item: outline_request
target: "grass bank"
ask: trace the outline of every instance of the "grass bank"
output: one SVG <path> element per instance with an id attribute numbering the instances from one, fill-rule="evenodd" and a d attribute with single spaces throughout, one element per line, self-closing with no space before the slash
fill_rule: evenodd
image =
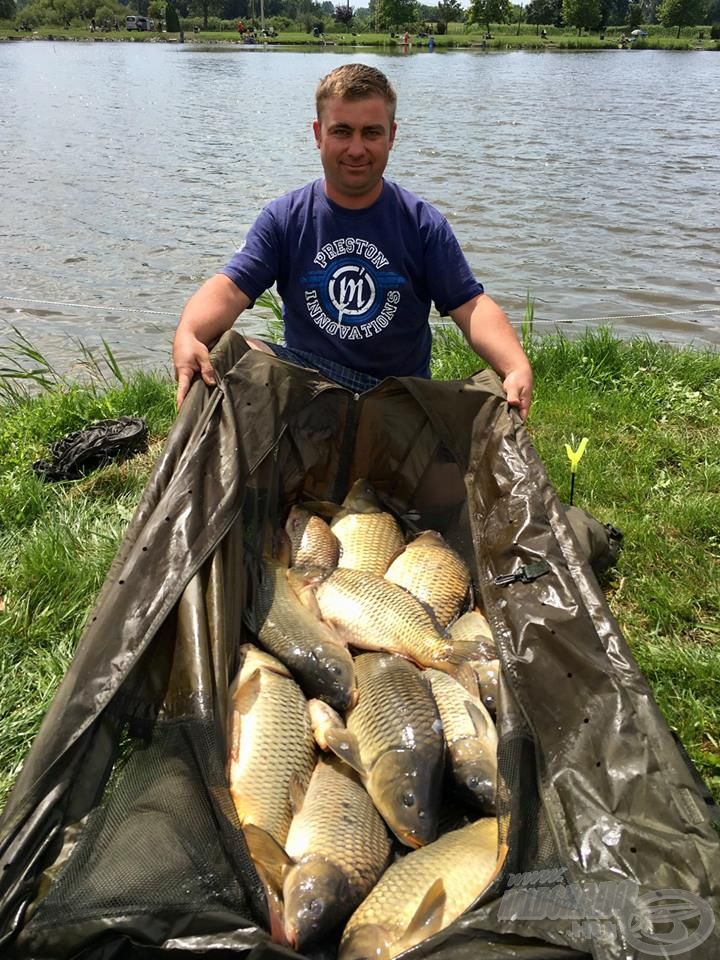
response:
<path id="1" fill-rule="evenodd" d="M 577 476 L 575 502 L 624 531 L 625 543 L 617 568 L 604 584 L 608 600 L 670 726 L 675 729 L 716 797 L 720 799 L 720 404 L 720 353 L 673 350 L 646 340 L 623 343 L 606 330 L 571 341 L 559 336 L 534 340 L 529 329 L 525 335 L 538 380 L 529 425 L 531 436 L 562 499 L 569 497 L 569 465 L 563 444 L 575 447 L 583 435 L 590 441 Z M 23 396 L 21 380 L 0 373 L 0 679 L 0 807 L 14 780 L 37 727 L 70 660 L 87 615 L 174 418 L 173 385 L 161 374 L 138 373 L 125 377 L 111 362 L 95 364 L 93 381 L 85 385 L 60 379 L 35 355 L 33 382 L 42 379 L 46 387 L 31 398 Z M 143 415 L 150 429 L 150 451 L 122 465 L 112 465 L 72 483 L 44 484 L 33 473 L 32 461 L 46 455 L 49 442 L 96 419 L 121 415 Z M 477 369 L 477 360 L 454 331 L 442 329 L 435 340 L 434 373 L 437 378 L 464 376 Z"/>
<path id="2" fill-rule="evenodd" d="M 484 39 L 485 28 L 468 30 L 461 24 L 451 24 L 447 34 L 432 37 L 436 52 L 458 49 L 493 50 L 523 49 L 538 50 L 581 50 L 618 49 L 621 36 L 627 31 L 620 27 L 611 27 L 602 33 L 578 35 L 577 30 L 557 28 L 551 25 L 546 27 L 547 36 L 543 39 L 534 25 L 492 25 L 490 39 Z M 153 32 L 104 31 L 99 29 L 91 33 L 87 25 L 40 25 L 30 30 L 17 29 L 13 22 L 0 22 L 0 40 L 33 40 L 152 43 L 178 43 L 178 35 Z M 402 50 L 401 39 L 388 33 L 328 33 L 322 38 L 300 31 L 286 31 L 263 41 L 266 46 L 323 48 L 327 49 L 380 48 L 385 51 Z M 720 50 L 720 41 L 710 39 L 709 27 L 685 27 L 677 37 L 677 29 L 650 25 L 647 37 L 628 45 L 627 49 Z M 185 44 L 227 44 L 246 46 L 235 31 L 186 31 Z M 408 53 L 428 53 L 428 38 L 412 36 Z"/>

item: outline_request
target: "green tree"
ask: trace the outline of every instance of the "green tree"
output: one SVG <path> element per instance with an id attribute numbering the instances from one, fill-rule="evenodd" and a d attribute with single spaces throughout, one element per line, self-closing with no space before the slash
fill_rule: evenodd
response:
<path id="1" fill-rule="evenodd" d="M 354 8 L 344 4 L 335 7 L 334 14 L 334 18 L 336 22 L 343 25 L 346 29 L 350 29 L 353 20 Z"/>
<path id="2" fill-rule="evenodd" d="M 202 16 L 203 20 L 203 29 L 207 31 L 208 25 L 208 18 L 211 14 L 219 16 L 222 12 L 222 0 L 193 0 L 189 5 L 189 11 L 191 15 Z"/>
<path id="3" fill-rule="evenodd" d="M 535 24 L 537 28 L 536 32 L 539 32 L 539 25 L 559 25 L 561 14 L 561 0 L 532 0 L 526 9 L 525 15 L 528 23 Z"/>
<path id="4" fill-rule="evenodd" d="M 0 20 L 14 20 L 16 13 L 16 7 L 15 0 L 0 0 Z"/>
<path id="5" fill-rule="evenodd" d="M 567 24 L 578 28 L 578 34 L 582 33 L 583 28 L 590 30 L 598 27 L 601 17 L 600 0 L 563 0 L 562 5 L 563 18 Z"/>
<path id="6" fill-rule="evenodd" d="M 169 33 L 181 33 L 181 27 L 178 13 L 175 7 L 172 3 L 168 3 L 165 8 L 165 17 L 166 31 Z"/>
<path id="7" fill-rule="evenodd" d="M 511 0 L 472 0 L 468 12 L 468 21 L 472 23 L 484 24 L 488 33 L 490 32 L 490 26 L 492 22 L 499 23 L 504 23 L 509 22 L 511 14 Z"/>
<path id="8" fill-rule="evenodd" d="M 627 22 L 630 30 L 639 28 L 643 21 L 642 7 L 641 7 L 640 3 L 632 2 L 628 4 L 627 17 Z"/>
<path id="9" fill-rule="evenodd" d="M 437 13 L 438 19 L 447 22 L 457 22 L 462 23 L 465 18 L 465 11 L 458 0 L 439 0 L 437 7 Z"/>
<path id="10" fill-rule="evenodd" d="M 379 26 L 384 29 L 405 26 L 416 21 L 417 17 L 417 4 L 416 0 L 377 0 Z"/>
<path id="11" fill-rule="evenodd" d="M 660 22 L 667 27 L 678 26 L 677 38 L 683 26 L 691 26 L 703 22 L 705 15 L 705 5 L 704 0 L 662 0 L 657 11 Z"/>

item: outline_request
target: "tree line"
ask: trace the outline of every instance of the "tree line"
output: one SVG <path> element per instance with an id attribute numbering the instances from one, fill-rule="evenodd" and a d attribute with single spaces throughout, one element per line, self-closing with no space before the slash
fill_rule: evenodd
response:
<path id="1" fill-rule="evenodd" d="M 278 31 L 299 30 L 316 32 L 331 28 L 361 33 L 410 28 L 443 35 L 450 24 L 465 24 L 468 30 L 484 28 L 489 35 L 492 24 L 523 23 L 534 25 L 572 28 L 578 31 L 601 31 L 609 26 L 624 26 L 631 30 L 643 24 L 661 23 L 669 28 L 720 23 L 720 0 L 560 0 L 531 0 L 527 5 L 505 0 L 471 0 L 469 8 L 465 10 L 458 0 L 439 0 L 438 5 L 426 5 L 413 0 L 369 0 L 369 6 L 356 8 L 347 0 L 338 4 L 327 0 L 263 0 L 263 16 Z M 31 28 L 44 24 L 69 26 L 77 22 L 88 23 L 94 18 L 98 24 L 124 29 L 125 16 L 131 13 L 152 17 L 159 25 L 166 17 L 167 0 L 64 0 L 0 0 L 0 20 L 20 21 Z M 232 29 L 238 22 L 257 29 L 261 12 L 260 0 L 173 0 L 172 7 L 183 20 L 196 19 L 206 29 Z"/>

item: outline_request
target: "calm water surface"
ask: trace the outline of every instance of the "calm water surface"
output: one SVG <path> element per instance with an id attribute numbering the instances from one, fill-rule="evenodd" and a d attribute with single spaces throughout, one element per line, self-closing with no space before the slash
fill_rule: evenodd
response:
<path id="1" fill-rule="evenodd" d="M 78 358 L 77 340 L 93 347 L 104 336 L 124 362 L 166 366 L 176 318 L 187 297 L 237 248 L 260 207 L 271 198 L 320 174 L 311 132 L 313 88 L 320 77 L 344 60 L 355 59 L 383 68 L 397 88 L 399 133 L 387 174 L 436 204 L 450 219 L 478 277 L 518 323 L 529 290 L 543 330 L 586 328 L 610 317 L 622 336 L 644 333 L 676 344 L 720 344 L 720 112 L 720 55 L 653 51 L 572 53 L 415 53 L 410 55 L 327 53 L 216 47 L 36 42 L 0 45 L 0 185 L 0 347 L 12 340 L 15 327 L 62 366 Z M 265 330 L 266 316 L 257 311 L 241 324 L 247 333 Z"/>

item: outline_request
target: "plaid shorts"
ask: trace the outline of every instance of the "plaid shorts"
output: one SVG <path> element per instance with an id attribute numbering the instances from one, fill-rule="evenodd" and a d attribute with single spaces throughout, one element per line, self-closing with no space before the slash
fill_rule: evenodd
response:
<path id="1" fill-rule="evenodd" d="M 332 381 L 356 393 L 361 393 L 371 389 L 380 383 L 379 379 L 367 374 L 352 369 L 335 362 L 326 359 L 308 351 L 297 350 L 277 343 L 270 343 L 263 341 L 273 352 L 278 357 L 303 367 L 316 370 Z"/>

